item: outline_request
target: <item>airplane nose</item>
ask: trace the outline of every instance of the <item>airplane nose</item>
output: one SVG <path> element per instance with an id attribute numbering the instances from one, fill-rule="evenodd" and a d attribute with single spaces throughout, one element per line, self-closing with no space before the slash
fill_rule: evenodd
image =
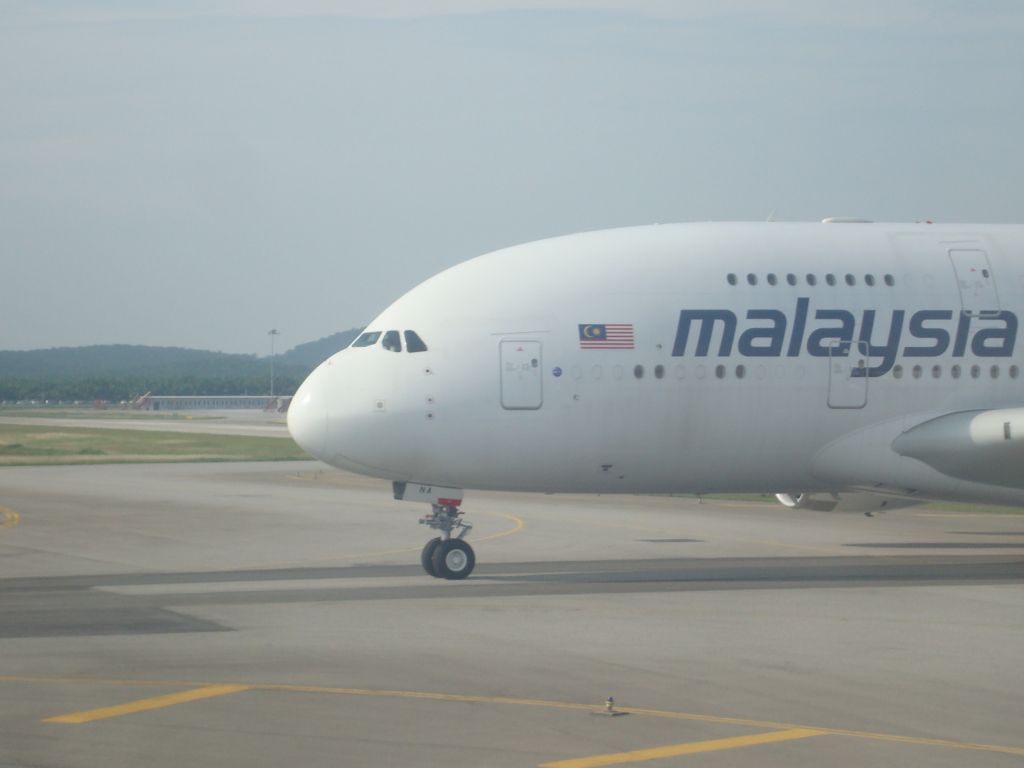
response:
<path id="1" fill-rule="evenodd" d="M 315 370 L 301 385 L 292 399 L 287 416 L 287 425 L 292 438 L 301 448 L 314 457 L 321 459 L 325 456 L 327 448 L 327 421 L 328 413 L 325 389 L 318 380 L 323 378 Z"/>

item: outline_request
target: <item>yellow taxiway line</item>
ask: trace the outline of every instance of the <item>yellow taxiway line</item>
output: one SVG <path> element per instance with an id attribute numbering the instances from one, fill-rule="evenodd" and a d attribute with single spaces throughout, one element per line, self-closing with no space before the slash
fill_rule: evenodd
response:
<path id="1" fill-rule="evenodd" d="M 525 521 L 521 518 L 511 513 L 493 512 L 482 512 L 474 514 L 482 514 L 485 516 L 491 516 L 503 518 L 514 522 L 514 527 L 508 530 L 473 539 L 474 542 L 480 542 L 491 541 L 511 535 L 520 532 L 525 526 Z"/>
<path id="2" fill-rule="evenodd" d="M 0 676 L 0 683 L 101 685 L 141 687 L 191 687 L 188 691 L 103 709 L 51 718 L 44 722 L 80 722 L 69 718 L 91 715 L 92 720 L 118 716 L 243 691 L 274 691 L 315 694 L 521 706 L 581 711 L 595 711 L 599 708 L 593 704 L 552 700 L 382 689 L 373 689 L 266 683 L 230 684 L 164 680 L 132 680 L 108 678 L 13 676 Z M 1024 756 L 1024 746 L 1008 746 L 827 727 L 819 727 L 735 717 L 634 707 L 626 707 L 619 711 L 639 716 L 751 727 L 779 733 L 805 732 L 809 735 L 831 735 L 894 743 Z"/>
<path id="3" fill-rule="evenodd" d="M 965 512 L 967 513 L 949 513 L 933 512 L 935 513 L 921 512 L 913 513 L 913 516 L 920 517 L 947 518 L 968 518 L 991 517 L 1008 518 L 1012 519 L 1020 515 L 1012 511 L 1007 512 L 999 513 Z"/>
<path id="4" fill-rule="evenodd" d="M 13 528 L 17 526 L 20 520 L 20 515 L 12 509 L 5 507 L 0 507 L 0 529 Z"/>
<path id="5" fill-rule="evenodd" d="M 243 685 L 212 685 L 182 692 L 144 699 L 113 706 L 67 714 L 46 719 L 44 723 L 81 724 L 118 717 L 140 712 L 164 708 L 185 703 L 218 697 L 247 690 L 251 687 Z"/>
<path id="6" fill-rule="evenodd" d="M 686 755 L 775 743 L 825 735 L 822 731 L 799 728 L 794 728 L 780 731 L 680 744 L 550 762 L 542 764 L 537 768 L 593 768 L 639 762 Z"/>

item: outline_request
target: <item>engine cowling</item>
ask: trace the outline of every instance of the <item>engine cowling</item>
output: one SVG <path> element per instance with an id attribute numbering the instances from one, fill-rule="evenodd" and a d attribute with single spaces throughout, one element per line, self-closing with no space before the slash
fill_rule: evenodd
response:
<path id="1" fill-rule="evenodd" d="M 866 492 L 798 493 L 776 493 L 776 498 L 786 507 L 794 509 L 804 509 L 823 512 L 880 512 L 917 505 L 924 502 L 918 500 L 914 500 Z"/>

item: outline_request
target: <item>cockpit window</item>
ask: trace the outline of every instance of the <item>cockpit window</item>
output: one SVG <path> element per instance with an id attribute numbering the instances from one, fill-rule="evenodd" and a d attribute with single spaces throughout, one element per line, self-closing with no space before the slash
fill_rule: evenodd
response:
<path id="1" fill-rule="evenodd" d="M 396 330 L 391 330 L 384 333 L 382 344 L 383 348 L 395 352 L 402 352 L 402 346 L 399 332 Z"/>
<path id="2" fill-rule="evenodd" d="M 353 347 L 366 347 L 374 345 L 381 338 L 381 332 L 365 332 L 358 337 L 352 344 Z"/>
<path id="3" fill-rule="evenodd" d="M 418 334 L 415 331 L 407 330 L 404 333 L 407 351 L 411 353 L 427 351 L 427 347 Z"/>

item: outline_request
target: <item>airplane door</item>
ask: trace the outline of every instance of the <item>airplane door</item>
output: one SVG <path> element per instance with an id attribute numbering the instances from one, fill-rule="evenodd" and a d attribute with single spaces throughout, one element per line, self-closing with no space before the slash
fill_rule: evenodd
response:
<path id="1" fill-rule="evenodd" d="M 979 249 L 950 249 L 949 254 L 955 273 L 964 313 L 973 317 L 998 313 L 1000 309 L 994 277 L 986 253 Z"/>
<path id="2" fill-rule="evenodd" d="M 542 404 L 541 341 L 514 341 L 502 340 L 500 346 L 501 403 L 505 410 L 538 410 Z"/>
<path id="3" fill-rule="evenodd" d="M 861 341 L 856 342 L 835 340 L 829 349 L 828 407 L 835 409 L 856 409 L 866 407 L 869 378 L 867 374 L 870 363 L 867 342 Z"/>

